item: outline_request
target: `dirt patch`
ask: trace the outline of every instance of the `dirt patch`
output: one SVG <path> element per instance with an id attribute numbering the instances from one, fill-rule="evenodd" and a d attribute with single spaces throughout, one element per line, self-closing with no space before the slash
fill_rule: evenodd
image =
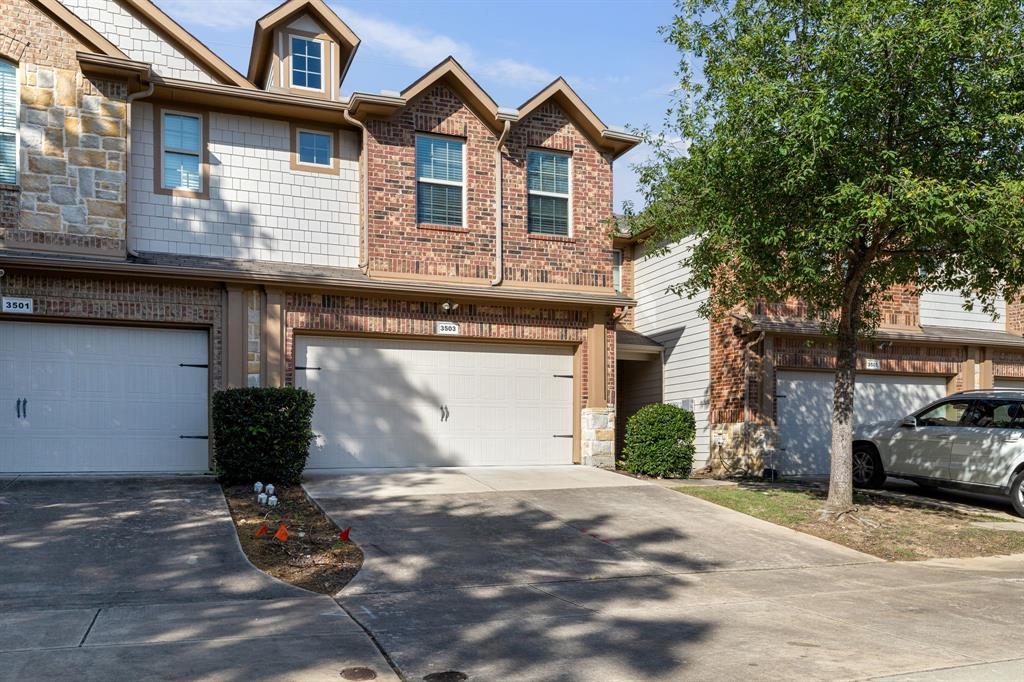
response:
<path id="1" fill-rule="evenodd" d="M 363 553 L 355 543 L 342 541 L 339 537 L 340 530 L 307 496 L 301 486 L 275 489 L 280 504 L 273 508 L 258 505 L 251 486 L 228 486 L 223 489 L 243 550 L 251 562 L 266 573 L 295 586 L 319 593 L 333 595 L 343 588 L 357 573 L 363 562 Z M 274 536 L 282 523 L 286 528 L 288 540 L 282 541 Z"/>
<path id="2" fill-rule="evenodd" d="M 1024 533 L 978 527 L 973 524 L 979 521 L 1000 521 L 1004 519 L 918 506 L 911 502 L 862 494 L 855 495 L 856 511 L 835 523 L 821 520 L 819 516 L 825 497 L 823 491 L 782 489 L 764 485 L 747 484 L 736 487 L 680 487 L 678 491 L 888 560 L 921 560 L 935 558 L 960 558 L 1024 553 Z"/>

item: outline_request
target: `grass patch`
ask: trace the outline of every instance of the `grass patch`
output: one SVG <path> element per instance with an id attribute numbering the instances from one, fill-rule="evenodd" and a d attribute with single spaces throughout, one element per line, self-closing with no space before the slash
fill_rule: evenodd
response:
<path id="1" fill-rule="evenodd" d="M 824 503 L 825 493 L 814 490 L 797 490 L 751 484 L 734 487 L 682 487 L 675 490 L 749 515 L 822 538 L 888 560 L 915 560 L 1003 555 L 1024 552 L 1024 533 L 989 529 L 972 526 L 973 522 L 993 519 L 950 511 L 921 507 L 910 502 L 859 494 L 854 495 L 857 508 L 851 519 L 848 515 L 835 523 L 821 521 L 818 514 Z"/>
<path id="2" fill-rule="evenodd" d="M 223 490 L 244 552 L 252 563 L 265 572 L 283 581 L 314 592 L 333 595 L 343 588 L 357 573 L 363 562 L 363 553 L 353 541 L 343 542 L 339 539 L 340 529 L 306 495 L 300 485 L 275 489 L 279 505 L 273 508 L 258 505 L 251 486 L 225 486 Z M 282 523 L 286 526 L 288 537 L 283 542 L 275 538 L 274 534 Z M 257 536 L 262 526 L 267 526 L 267 532 Z"/>

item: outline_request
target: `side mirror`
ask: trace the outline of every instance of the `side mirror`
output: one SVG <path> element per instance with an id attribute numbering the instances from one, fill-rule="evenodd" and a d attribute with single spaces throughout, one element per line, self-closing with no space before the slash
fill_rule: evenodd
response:
<path id="1" fill-rule="evenodd" d="M 916 418 L 913 416 L 908 416 L 903 419 L 901 423 L 902 427 L 912 428 L 916 428 L 917 424 Z"/>

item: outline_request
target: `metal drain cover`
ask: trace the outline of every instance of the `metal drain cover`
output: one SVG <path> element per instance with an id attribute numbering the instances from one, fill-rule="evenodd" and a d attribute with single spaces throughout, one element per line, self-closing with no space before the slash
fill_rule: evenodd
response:
<path id="1" fill-rule="evenodd" d="M 468 679 L 468 675 L 464 672 L 452 670 L 427 674 L 422 678 L 426 682 L 462 682 Z"/>
<path id="2" fill-rule="evenodd" d="M 346 680 L 353 681 L 362 681 L 373 680 L 377 678 L 377 673 L 372 669 L 363 667 L 344 668 L 340 673 L 341 677 Z"/>

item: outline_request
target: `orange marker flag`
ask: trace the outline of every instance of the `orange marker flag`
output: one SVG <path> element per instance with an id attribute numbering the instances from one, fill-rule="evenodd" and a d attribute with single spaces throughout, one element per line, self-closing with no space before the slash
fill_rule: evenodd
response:
<path id="1" fill-rule="evenodd" d="M 348 527 L 340 532 L 339 535 L 340 540 L 344 542 L 349 542 L 349 535 L 352 527 Z"/>
<path id="2" fill-rule="evenodd" d="M 289 535 L 285 525 L 282 522 L 279 526 L 273 537 L 282 542 L 287 541 Z"/>
<path id="3" fill-rule="evenodd" d="M 269 533 L 269 529 L 265 523 L 255 532 L 255 537 L 258 538 L 268 533 Z"/>

